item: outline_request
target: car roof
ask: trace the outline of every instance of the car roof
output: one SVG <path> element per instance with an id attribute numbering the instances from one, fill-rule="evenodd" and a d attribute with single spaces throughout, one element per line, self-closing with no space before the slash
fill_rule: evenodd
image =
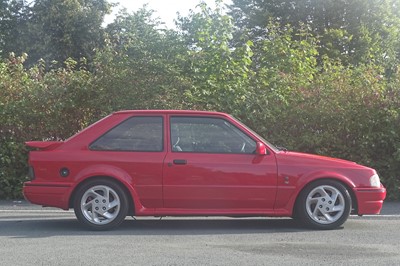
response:
<path id="1" fill-rule="evenodd" d="M 197 115 L 199 114 L 204 115 L 220 115 L 227 116 L 227 114 L 226 113 L 210 111 L 206 111 L 188 110 L 123 110 L 115 112 L 112 114 L 171 114 L 190 115 L 190 114 Z"/>

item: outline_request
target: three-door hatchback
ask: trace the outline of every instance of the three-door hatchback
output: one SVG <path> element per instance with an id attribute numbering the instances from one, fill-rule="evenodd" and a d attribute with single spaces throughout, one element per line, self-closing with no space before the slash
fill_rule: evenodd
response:
<path id="1" fill-rule="evenodd" d="M 259 216 L 294 217 L 310 227 L 320 229 L 331 229 L 339 227 L 346 221 L 350 214 L 379 214 L 386 192 L 375 170 L 349 161 L 283 150 L 279 150 L 231 116 L 223 113 L 195 111 L 120 111 L 106 117 L 65 141 L 30 141 L 25 144 L 36 149 L 29 154 L 29 182 L 24 183 L 23 191 L 26 198 L 32 203 L 66 209 L 73 208 L 79 221 L 90 229 L 105 230 L 119 225 L 127 215 L 142 216 L 209 216 L 213 215 L 234 217 Z"/>

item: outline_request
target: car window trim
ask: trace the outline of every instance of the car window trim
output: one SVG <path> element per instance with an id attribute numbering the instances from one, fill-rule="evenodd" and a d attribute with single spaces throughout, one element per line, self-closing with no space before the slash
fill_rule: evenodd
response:
<path id="1" fill-rule="evenodd" d="M 92 151 L 111 152 L 147 152 L 152 153 L 161 152 L 165 152 L 165 120 L 163 115 L 132 115 L 123 120 L 116 125 L 114 126 L 98 137 L 88 145 L 88 150 Z M 161 118 L 162 126 L 162 150 L 158 151 L 137 150 L 101 150 L 91 149 L 91 145 L 114 129 L 125 122 L 130 119 L 137 118 L 139 117 L 145 117 L 149 118 L 150 117 L 157 118 Z"/>
<path id="2" fill-rule="evenodd" d="M 171 115 L 170 114 L 168 124 L 169 122 L 169 141 L 170 143 L 168 148 L 169 148 L 172 153 L 182 154 L 183 153 L 189 153 L 210 154 L 221 154 L 242 155 L 256 155 L 256 150 L 252 153 L 248 153 L 234 152 L 236 153 L 228 152 L 211 152 L 191 151 L 174 151 L 172 145 L 172 136 L 171 132 L 172 128 L 172 121 L 171 123 L 172 118 L 203 118 L 220 119 L 228 123 L 239 130 L 240 131 L 246 136 L 252 140 L 257 144 L 257 140 L 256 140 L 246 132 L 242 130 L 226 118 L 218 116 L 207 116 L 179 115 Z M 236 131 L 235 134 L 237 134 Z"/>

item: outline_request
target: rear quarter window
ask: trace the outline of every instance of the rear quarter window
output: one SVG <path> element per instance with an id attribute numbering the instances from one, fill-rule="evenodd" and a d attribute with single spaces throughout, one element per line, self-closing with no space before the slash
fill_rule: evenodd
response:
<path id="1" fill-rule="evenodd" d="M 158 152 L 163 150 L 163 117 L 131 117 L 110 130 L 106 133 L 90 144 L 89 149 L 99 151 L 137 151 Z"/>

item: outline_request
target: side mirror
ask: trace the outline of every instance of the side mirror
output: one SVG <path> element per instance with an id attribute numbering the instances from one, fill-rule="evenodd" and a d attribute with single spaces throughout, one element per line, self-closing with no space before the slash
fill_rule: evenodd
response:
<path id="1" fill-rule="evenodd" d="M 256 150 L 256 154 L 259 155 L 265 155 L 267 154 L 267 150 L 265 144 L 261 142 L 257 142 Z"/>

